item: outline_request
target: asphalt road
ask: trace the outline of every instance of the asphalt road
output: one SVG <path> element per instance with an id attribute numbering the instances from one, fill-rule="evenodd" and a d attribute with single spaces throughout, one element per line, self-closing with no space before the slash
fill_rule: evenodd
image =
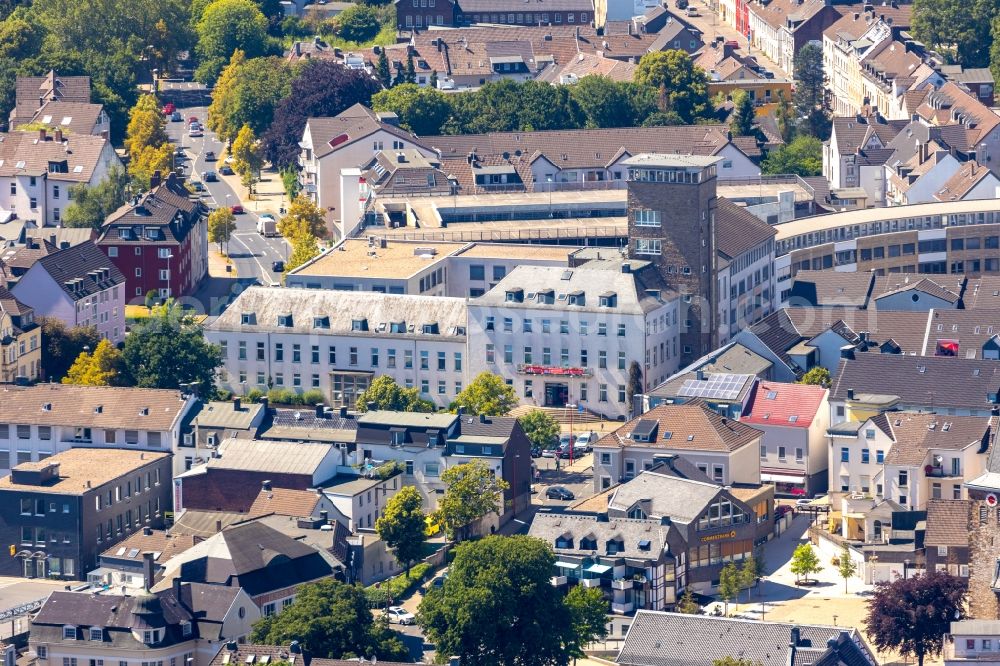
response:
<path id="1" fill-rule="evenodd" d="M 168 122 L 166 130 L 171 142 L 182 147 L 186 154 L 176 166 L 183 166 L 183 172 L 188 179 L 201 181 L 206 188 L 201 200 L 211 209 L 241 204 L 247 212 L 236 216 L 237 227 L 229 243 L 229 254 L 238 277 L 234 279 L 208 277 L 191 298 L 199 302 L 207 314 L 218 314 L 233 297 L 249 285 L 259 283 L 265 285 L 281 283 L 281 274 L 272 270 L 273 261 L 287 260 L 289 249 L 283 237 L 265 238 L 256 232 L 257 218 L 254 201 L 241 201 L 237 193 L 222 179 L 212 182 L 205 182 L 201 175 L 207 170 L 219 171 L 223 161 L 206 161 L 205 153 L 212 150 L 218 158 L 225 145 L 206 129 L 203 137 L 190 137 L 187 129 L 189 117 L 197 117 L 202 124 L 206 121 L 208 94 L 201 84 L 161 82 L 161 100 L 175 103 L 183 117 L 183 122 Z"/>
<path id="2" fill-rule="evenodd" d="M 560 460 L 560 468 L 556 469 L 554 458 L 534 458 L 533 460 L 539 472 L 539 479 L 533 482 L 533 486 L 537 492 L 533 496 L 533 504 L 544 506 L 556 507 L 565 506 L 571 503 L 594 495 L 592 467 L 588 464 L 586 469 L 580 469 L 579 462 L 574 470 L 567 470 L 569 460 Z M 546 489 L 552 486 L 563 486 L 572 492 L 575 498 L 571 501 L 550 499 L 545 496 Z"/>

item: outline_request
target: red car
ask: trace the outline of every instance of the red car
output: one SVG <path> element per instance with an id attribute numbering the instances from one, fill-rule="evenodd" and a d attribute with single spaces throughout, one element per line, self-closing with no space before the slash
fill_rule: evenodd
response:
<path id="1" fill-rule="evenodd" d="M 164 115 L 171 115 L 176 109 L 175 105 L 169 101 L 167 104 L 165 104 L 162 111 Z"/>
<path id="2" fill-rule="evenodd" d="M 197 123 L 199 119 L 195 116 L 191 116 L 188 120 L 189 123 Z"/>
<path id="3" fill-rule="evenodd" d="M 235 215 L 238 214 L 243 214 L 245 213 L 244 206 L 238 204 L 236 205 L 231 206 L 231 213 Z"/>

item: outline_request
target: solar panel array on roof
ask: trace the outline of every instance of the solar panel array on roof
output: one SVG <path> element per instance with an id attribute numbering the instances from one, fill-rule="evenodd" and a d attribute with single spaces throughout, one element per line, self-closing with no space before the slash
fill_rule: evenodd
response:
<path id="1" fill-rule="evenodd" d="M 692 379 L 685 380 L 677 394 L 686 397 L 698 397 L 723 400 L 731 400 L 738 397 L 743 388 L 754 375 L 742 374 L 713 373 L 704 380 Z"/>

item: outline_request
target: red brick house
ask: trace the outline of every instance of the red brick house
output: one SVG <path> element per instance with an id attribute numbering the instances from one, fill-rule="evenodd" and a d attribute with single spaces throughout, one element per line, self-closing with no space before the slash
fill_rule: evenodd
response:
<path id="1" fill-rule="evenodd" d="M 193 292 L 207 272 L 208 251 L 207 224 L 202 203 L 191 199 L 181 180 L 172 173 L 161 183 L 158 173 L 153 176 L 151 190 L 134 198 L 109 216 L 96 243 L 126 277 L 129 287 L 128 299 L 133 300 L 154 290 L 160 297 L 188 295 Z"/>

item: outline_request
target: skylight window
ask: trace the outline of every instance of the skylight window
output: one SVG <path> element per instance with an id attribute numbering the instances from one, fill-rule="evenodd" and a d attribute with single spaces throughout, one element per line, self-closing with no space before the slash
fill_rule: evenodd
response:
<path id="1" fill-rule="evenodd" d="M 777 396 L 777 392 L 775 391 L 768 391 L 767 396 L 766 394 L 766 399 L 771 400 L 775 400 Z"/>

